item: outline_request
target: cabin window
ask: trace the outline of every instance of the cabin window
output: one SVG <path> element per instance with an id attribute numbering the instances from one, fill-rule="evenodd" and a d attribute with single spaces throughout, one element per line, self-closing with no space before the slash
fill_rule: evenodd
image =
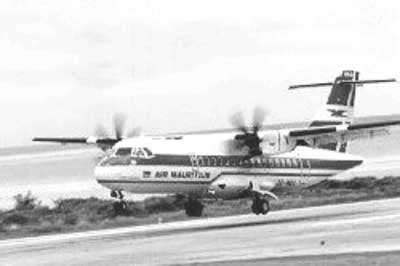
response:
<path id="1" fill-rule="evenodd" d="M 131 154 L 131 148 L 118 148 L 115 153 L 116 156 L 130 156 Z"/>
<path id="2" fill-rule="evenodd" d="M 209 166 L 210 165 L 210 161 L 209 157 L 204 157 L 203 160 L 203 164 L 204 162 L 203 166 Z"/>
<path id="3" fill-rule="evenodd" d="M 292 168 L 293 167 L 292 162 L 292 161 L 289 157 L 288 159 L 287 157 L 286 162 L 288 168 Z"/>
<path id="4" fill-rule="evenodd" d="M 224 165 L 226 166 L 230 166 L 230 159 L 228 158 L 224 158 L 225 162 Z"/>
<path id="5" fill-rule="evenodd" d="M 301 159 L 299 159 L 299 164 L 301 169 L 305 168 L 304 167 L 303 160 Z"/>
<path id="6" fill-rule="evenodd" d="M 203 157 L 199 157 L 201 156 L 197 157 L 197 162 L 198 166 L 204 166 L 205 165 Z"/>
<path id="7" fill-rule="evenodd" d="M 269 159 L 268 162 L 269 167 L 272 168 L 274 167 L 274 160 L 273 159 Z"/>

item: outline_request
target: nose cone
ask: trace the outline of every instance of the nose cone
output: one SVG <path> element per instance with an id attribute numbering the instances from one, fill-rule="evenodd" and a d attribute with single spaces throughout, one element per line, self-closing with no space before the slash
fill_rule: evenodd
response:
<path id="1" fill-rule="evenodd" d="M 103 167 L 96 166 L 94 169 L 94 176 L 96 179 L 96 180 L 102 177 L 102 172 L 101 168 Z"/>
<path id="2" fill-rule="evenodd" d="M 109 167 L 100 166 L 96 166 L 94 170 L 94 176 L 97 182 L 100 183 L 104 180 L 109 178 L 110 177 L 108 172 L 106 168 L 108 168 Z"/>

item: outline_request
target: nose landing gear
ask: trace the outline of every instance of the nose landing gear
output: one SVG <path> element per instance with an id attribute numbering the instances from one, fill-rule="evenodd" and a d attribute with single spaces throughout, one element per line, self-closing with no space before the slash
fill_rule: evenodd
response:
<path id="1" fill-rule="evenodd" d="M 127 203 L 123 200 L 124 197 L 121 191 L 120 190 L 116 191 L 112 190 L 114 191 L 111 191 L 110 196 L 119 200 L 119 201 L 114 202 L 113 207 L 114 210 L 117 215 L 123 215 L 127 213 L 128 209 Z"/>

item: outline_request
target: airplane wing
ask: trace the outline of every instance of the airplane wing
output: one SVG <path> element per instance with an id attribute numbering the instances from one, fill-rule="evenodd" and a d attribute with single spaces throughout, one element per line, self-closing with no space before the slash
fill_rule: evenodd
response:
<path id="1" fill-rule="evenodd" d="M 95 145 L 101 149 L 106 150 L 110 149 L 118 142 L 127 137 L 132 137 L 137 136 L 140 132 L 140 128 L 137 127 L 132 129 L 127 133 L 124 126 L 125 124 L 126 118 L 125 114 L 117 113 L 113 115 L 113 132 L 114 134 L 110 136 L 107 131 L 102 125 L 98 125 L 96 129 L 96 135 L 88 137 L 76 137 L 78 138 L 71 137 L 36 137 L 32 139 L 32 141 L 39 142 L 50 142 L 64 144 L 90 144 Z"/>
<path id="2" fill-rule="evenodd" d="M 71 138 L 65 138 L 63 137 L 57 138 L 37 137 L 32 139 L 33 141 L 38 142 L 50 142 L 64 144 L 89 144 L 96 145 L 101 148 L 106 149 L 110 148 L 116 143 L 122 139 L 116 138 L 99 138 L 95 137 Z"/>
<path id="3" fill-rule="evenodd" d="M 389 134 L 388 128 L 393 126 L 400 125 L 400 120 L 395 120 L 393 121 L 375 122 L 367 123 L 363 123 L 347 125 L 346 124 L 334 126 L 330 126 L 316 127 L 301 129 L 290 130 L 288 136 L 293 139 L 309 141 L 313 142 L 318 141 L 318 143 L 329 143 L 333 141 L 346 141 L 364 138 L 371 138 L 377 136 L 385 135 Z"/>
<path id="4" fill-rule="evenodd" d="M 84 144 L 88 143 L 87 140 L 89 138 L 43 138 L 39 137 L 37 138 L 33 138 L 33 141 L 40 142 L 53 142 L 65 144 L 70 143 L 84 143 Z"/>

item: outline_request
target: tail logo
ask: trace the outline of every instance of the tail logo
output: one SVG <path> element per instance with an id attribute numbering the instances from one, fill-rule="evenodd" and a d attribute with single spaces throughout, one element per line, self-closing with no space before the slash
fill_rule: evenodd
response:
<path id="1" fill-rule="evenodd" d="M 339 117 L 346 118 L 349 117 L 345 114 L 346 110 L 339 110 L 331 109 L 327 109 L 327 111 L 331 112 L 331 116 L 334 117 Z"/>

